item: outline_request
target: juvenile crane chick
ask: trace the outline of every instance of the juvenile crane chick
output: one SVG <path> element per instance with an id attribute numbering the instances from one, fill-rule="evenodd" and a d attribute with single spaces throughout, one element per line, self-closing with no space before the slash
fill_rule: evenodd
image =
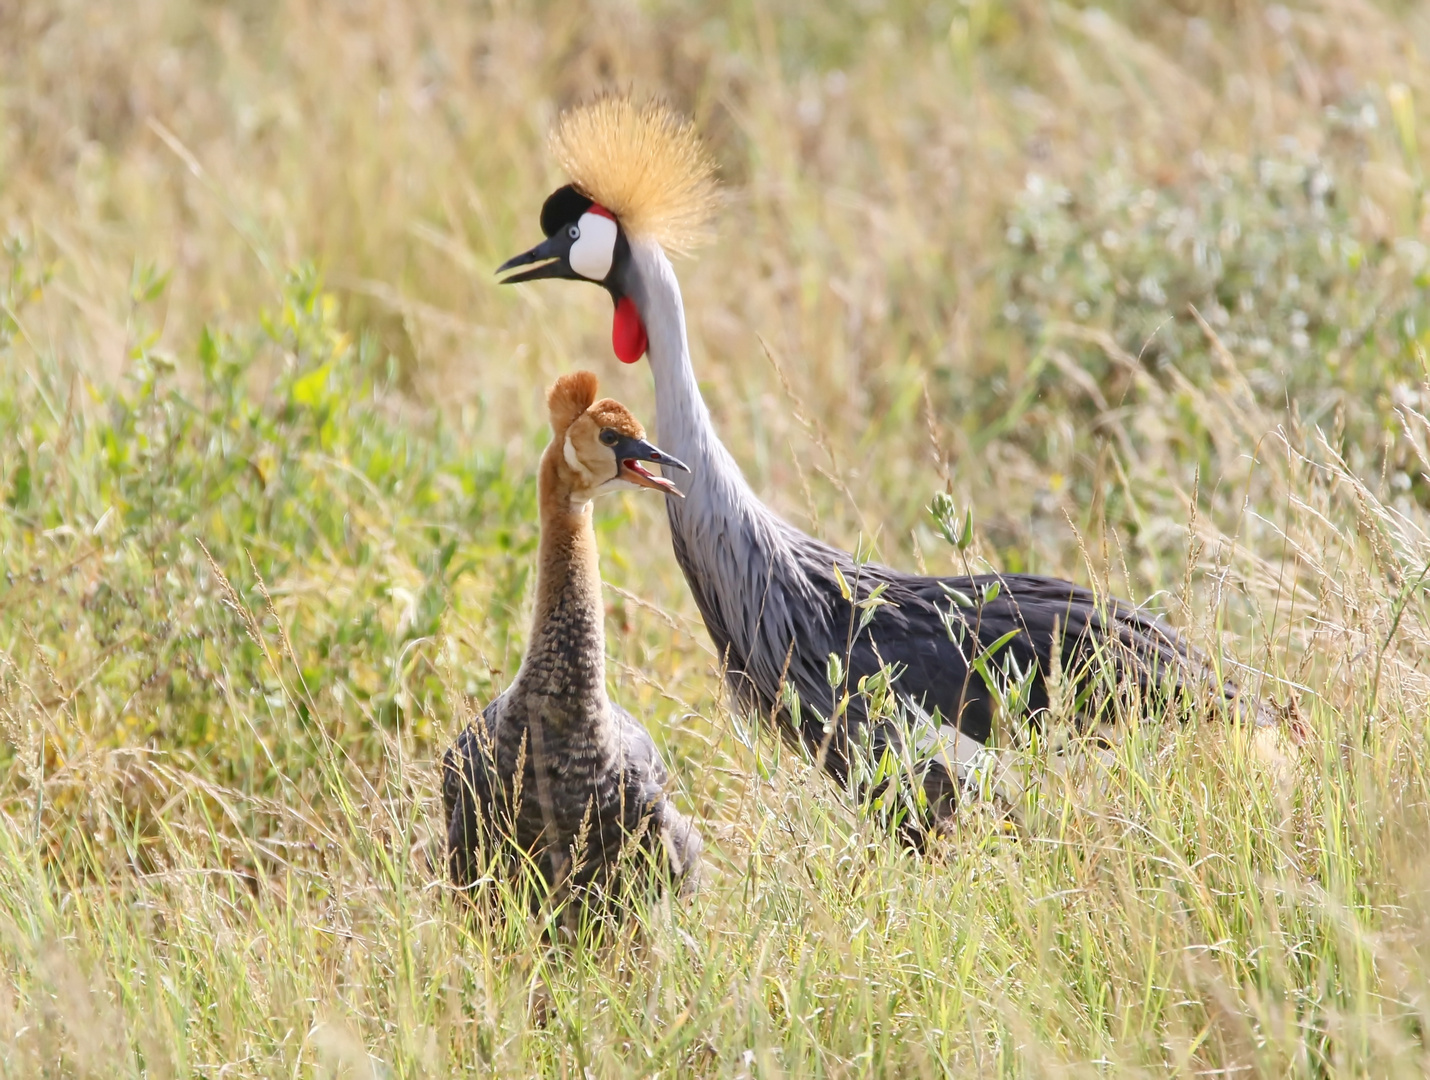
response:
<path id="1" fill-rule="evenodd" d="M 612 892 L 619 877 L 633 872 L 663 887 L 666 882 L 692 884 L 701 848 L 701 836 L 665 795 L 668 774 L 647 731 L 631 714 L 608 699 L 605 683 L 604 612 L 591 501 L 600 494 L 632 486 L 681 497 L 671 481 L 648 472 L 642 461 L 685 470 L 685 466 L 646 441 L 643 428 L 623 405 L 611 399 L 596 400 L 597 378 L 587 371 L 558 378 L 546 396 L 554 435 L 541 459 L 538 484 L 540 525 L 536 606 L 527 652 L 511 685 L 487 707 L 479 721 L 464 731 L 443 758 L 443 792 L 447 821 L 450 876 L 459 887 L 471 887 L 490 863 L 485 857 L 503 850 L 510 865 L 524 864 L 539 871 L 549 889 Z"/>

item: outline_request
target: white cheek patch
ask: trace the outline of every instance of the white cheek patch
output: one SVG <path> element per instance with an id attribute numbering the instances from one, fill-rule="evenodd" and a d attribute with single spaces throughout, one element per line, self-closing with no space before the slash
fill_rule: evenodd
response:
<path id="1" fill-rule="evenodd" d="M 572 245 L 568 258 L 571 268 L 583 277 L 595 281 L 604 281 L 612 266 L 618 228 L 616 222 L 608 217 L 588 212 L 579 219 L 580 235 Z"/>
<path id="2" fill-rule="evenodd" d="M 582 490 L 573 496 L 573 506 L 578 506 L 588 500 L 591 496 L 593 489 L 597 491 L 606 484 L 612 483 L 611 479 L 602 482 L 587 464 L 580 460 L 569 433 L 563 441 L 563 457 L 567 465 L 583 486 Z M 617 465 L 617 475 L 619 475 L 619 465 Z"/>

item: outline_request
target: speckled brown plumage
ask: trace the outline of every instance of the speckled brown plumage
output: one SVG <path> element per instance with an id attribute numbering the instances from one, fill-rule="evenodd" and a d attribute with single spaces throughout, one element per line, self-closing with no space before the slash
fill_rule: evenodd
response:
<path id="1" fill-rule="evenodd" d="M 539 476 L 540 537 L 536 605 L 528 651 L 513 682 L 444 756 L 443 792 L 448 824 L 449 871 L 457 886 L 470 886 L 486 873 L 493 858 L 536 868 L 547 886 L 612 892 L 630 881 L 692 884 L 702 842 L 693 825 L 673 807 L 665 791 L 668 774 L 648 733 L 633 716 L 609 700 L 605 688 L 604 613 L 590 496 L 619 477 L 604 473 L 595 432 L 610 428 L 639 439 L 645 434 L 618 402 L 594 402 L 595 378 L 582 373 L 559 380 L 549 398 L 555 437 L 543 455 Z M 610 467 L 619 472 L 619 461 L 607 452 Z"/>

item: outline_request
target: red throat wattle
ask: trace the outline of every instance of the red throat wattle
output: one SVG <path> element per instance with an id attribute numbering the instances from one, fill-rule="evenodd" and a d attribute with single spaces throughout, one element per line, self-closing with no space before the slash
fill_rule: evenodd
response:
<path id="1" fill-rule="evenodd" d="M 612 333 L 612 345 L 617 358 L 628 364 L 635 363 L 646 353 L 648 342 L 646 331 L 634 302 L 628 297 L 622 297 L 616 305 Z"/>

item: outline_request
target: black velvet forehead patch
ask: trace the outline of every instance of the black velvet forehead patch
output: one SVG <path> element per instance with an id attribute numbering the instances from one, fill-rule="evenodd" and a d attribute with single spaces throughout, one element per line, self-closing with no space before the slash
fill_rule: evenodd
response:
<path id="1" fill-rule="evenodd" d="M 571 184 L 558 189 L 548 197 L 543 206 L 540 220 L 543 233 L 549 237 L 566 225 L 577 221 L 592 204 L 592 200 L 582 194 Z"/>

